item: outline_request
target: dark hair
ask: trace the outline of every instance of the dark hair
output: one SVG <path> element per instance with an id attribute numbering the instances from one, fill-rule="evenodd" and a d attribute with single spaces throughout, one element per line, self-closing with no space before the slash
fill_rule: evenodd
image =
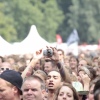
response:
<path id="1" fill-rule="evenodd" d="M 62 83 L 63 81 L 63 79 L 59 71 L 60 70 L 54 69 L 52 70 L 48 73 L 48 74 L 53 71 L 54 71 L 60 74 L 61 80 Z"/>
<path id="2" fill-rule="evenodd" d="M 95 84 L 93 92 L 94 94 L 94 100 L 99 100 L 100 90 L 100 80 L 98 80 Z"/>
<path id="3" fill-rule="evenodd" d="M 53 67 L 56 66 L 56 62 L 54 60 L 46 59 L 45 62 L 51 62 L 51 63 Z"/>
<path id="4" fill-rule="evenodd" d="M 98 80 L 95 84 L 93 92 L 95 93 L 95 91 L 99 89 L 100 91 L 100 80 Z"/>
<path id="5" fill-rule="evenodd" d="M 91 80 L 92 80 L 96 78 L 96 71 L 92 68 L 94 67 L 88 66 L 87 65 L 87 69 L 91 72 L 90 73 L 91 78 L 90 76 Z"/>
<path id="6" fill-rule="evenodd" d="M 44 69 L 45 63 L 46 63 L 50 62 L 52 67 L 52 68 L 56 68 L 57 66 L 55 61 L 50 59 L 46 59 L 43 66 L 42 65 L 43 69 L 44 72 Z M 46 72 L 46 74 L 47 74 L 47 73 Z"/>
<path id="7" fill-rule="evenodd" d="M 95 85 L 97 81 L 100 80 L 100 76 L 97 76 L 95 79 L 90 82 L 89 88 L 91 88 L 94 83 Z"/>
<path id="8" fill-rule="evenodd" d="M 97 89 L 94 93 L 94 100 L 100 100 L 99 97 L 100 93 L 100 89 Z"/>
<path id="9" fill-rule="evenodd" d="M 64 56 L 64 51 L 61 49 L 57 49 L 57 51 L 61 51 Z"/>
<path id="10" fill-rule="evenodd" d="M 69 61 L 73 58 L 74 60 L 75 58 L 78 64 L 79 62 L 79 61 L 77 57 L 73 55 L 71 56 L 70 57 Z"/>
<path id="11" fill-rule="evenodd" d="M 57 90 L 56 95 L 56 96 L 55 100 L 58 100 L 58 97 L 60 90 L 63 86 L 67 86 L 68 87 L 73 91 L 73 94 L 74 100 L 79 100 L 79 98 L 77 92 L 73 86 L 71 84 L 67 83 L 63 83 L 61 87 Z"/>

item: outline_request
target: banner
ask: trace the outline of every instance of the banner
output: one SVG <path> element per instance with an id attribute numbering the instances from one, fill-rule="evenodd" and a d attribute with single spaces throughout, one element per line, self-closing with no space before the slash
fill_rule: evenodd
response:
<path id="1" fill-rule="evenodd" d="M 61 44 L 62 42 L 62 36 L 61 38 L 60 34 L 56 34 L 56 40 L 58 44 Z"/>

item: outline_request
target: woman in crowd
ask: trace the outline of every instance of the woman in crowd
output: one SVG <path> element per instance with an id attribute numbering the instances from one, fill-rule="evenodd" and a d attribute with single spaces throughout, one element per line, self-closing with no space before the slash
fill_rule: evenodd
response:
<path id="1" fill-rule="evenodd" d="M 94 100 L 94 95 L 93 91 L 96 83 L 99 79 L 100 81 L 100 76 L 97 77 L 93 80 L 91 81 L 89 87 L 89 91 L 87 100 Z"/>
<path id="2" fill-rule="evenodd" d="M 54 100 L 79 100 L 78 95 L 76 91 L 72 85 L 68 83 L 63 83 L 63 84 L 58 90 L 56 95 L 56 99 Z"/>
<path id="3" fill-rule="evenodd" d="M 79 62 L 77 58 L 75 56 L 71 56 L 69 60 L 69 64 L 73 74 L 77 76 L 78 72 L 78 62 Z"/>
<path id="4" fill-rule="evenodd" d="M 89 86 L 90 82 L 96 78 L 96 72 L 92 67 L 88 66 L 80 68 L 79 73 L 78 71 L 79 77 L 79 81 L 83 84 L 84 90 L 85 91 L 89 91 Z"/>
<path id="5" fill-rule="evenodd" d="M 94 100 L 100 100 L 100 79 L 98 81 L 97 79 L 97 83 L 96 81 L 93 91 L 94 95 Z"/>

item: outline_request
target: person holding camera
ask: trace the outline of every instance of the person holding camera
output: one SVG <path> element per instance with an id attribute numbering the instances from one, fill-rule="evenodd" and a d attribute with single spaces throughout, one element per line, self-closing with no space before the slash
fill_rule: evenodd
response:
<path id="1" fill-rule="evenodd" d="M 45 61 L 49 60 L 50 62 L 51 60 L 53 64 L 52 65 L 51 71 L 50 69 L 47 74 L 48 74 L 46 82 L 47 87 L 48 91 L 48 100 L 55 100 L 54 97 L 55 99 L 55 94 L 57 90 L 62 84 L 64 82 L 70 83 L 71 85 L 71 80 L 68 73 L 64 67 L 62 63 L 59 58 L 58 52 L 56 48 L 47 48 L 52 50 L 45 51 L 44 53 L 45 59 Z"/>
<path id="2" fill-rule="evenodd" d="M 45 63 L 49 62 L 49 63 L 53 63 L 51 64 L 52 65 L 52 68 L 50 70 L 47 71 L 48 78 L 50 76 L 50 77 L 55 77 L 55 75 L 58 77 L 59 76 L 59 78 L 57 79 L 58 82 L 56 83 L 56 80 L 54 79 L 53 81 L 51 78 L 49 79 L 47 78 L 46 82 L 48 81 L 48 83 L 46 84 L 47 86 L 46 86 L 47 87 L 47 91 L 48 91 L 48 96 L 52 98 L 50 100 L 53 99 L 55 97 L 53 96 L 55 94 L 55 91 L 62 84 L 62 82 L 68 82 L 68 83 L 71 83 L 71 80 L 67 72 L 65 72 L 66 70 L 60 61 L 59 61 L 59 56 L 58 56 L 58 53 L 56 48 L 52 48 L 52 47 L 47 47 L 47 49 L 43 51 L 39 50 L 35 58 L 35 57 L 31 60 L 30 64 L 26 68 L 22 74 L 22 76 L 24 78 L 29 76 L 32 75 L 32 71 L 34 69 L 34 67 L 38 60 L 41 59 L 41 57 L 44 58 L 45 62 L 44 62 L 44 65 L 45 65 Z M 45 67 L 43 71 L 46 71 Z M 51 91 L 51 86 L 53 91 L 53 92 Z M 57 71 L 53 71 L 53 70 L 57 70 Z M 42 56 L 42 53 L 43 53 L 43 56 Z M 53 85 L 54 83 L 55 85 Z M 54 86 L 52 87 L 52 85 Z M 57 71 L 59 71 L 57 72 Z M 49 61 L 50 61 L 50 62 Z M 51 75 L 51 76 L 50 75 Z M 58 84 L 58 85 L 57 84 Z"/>

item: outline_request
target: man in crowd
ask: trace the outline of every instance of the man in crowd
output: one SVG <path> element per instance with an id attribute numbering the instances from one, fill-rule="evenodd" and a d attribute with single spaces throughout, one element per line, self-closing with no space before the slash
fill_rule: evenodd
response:
<path id="1" fill-rule="evenodd" d="M 48 73 L 47 82 L 48 96 L 48 100 L 54 100 L 56 91 L 60 86 L 62 83 L 62 79 L 60 73 L 58 71 L 54 70 L 55 71 L 52 71 Z"/>
<path id="2" fill-rule="evenodd" d="M 13 70 L 13 68 L 9 62 L 3 62 L 0 66 L 0 74 L 6 70 Z"/>
<path id="3" fill-rule="evenodd" d="M 44 65 L 44 70 L 47 74 L 51 71 L 55 69 L 57 69 L 55 62 L 52 60 L 46 59 Z"/>
<path id="4" fill-rule="evenodd" d="M 64 51 L 61 49 L 57 49 L 58 54 L 59 58 L 59 60 L 63 65 L 64 63 Z"/>
<path id="5" fill-rule="evenodd" d="M 43 100 L 43 99 L 45 92 L 45 85 L 43 81 L 37 76 L 33 75 L 35 76 L 30 76 L 26 78 L 25 79 L 22 86 L 23 98 L 23 100 Z"/>
<path id="6" fill-rule="evenodd" d="M 21 100 L 20 96 L 22 93 L 21 89 L 22 81 L 23 81 L 22 78 L 18 72 L 11 70 L 7 70 L 3 72 L 0 76 L 0 100 Z"/>

